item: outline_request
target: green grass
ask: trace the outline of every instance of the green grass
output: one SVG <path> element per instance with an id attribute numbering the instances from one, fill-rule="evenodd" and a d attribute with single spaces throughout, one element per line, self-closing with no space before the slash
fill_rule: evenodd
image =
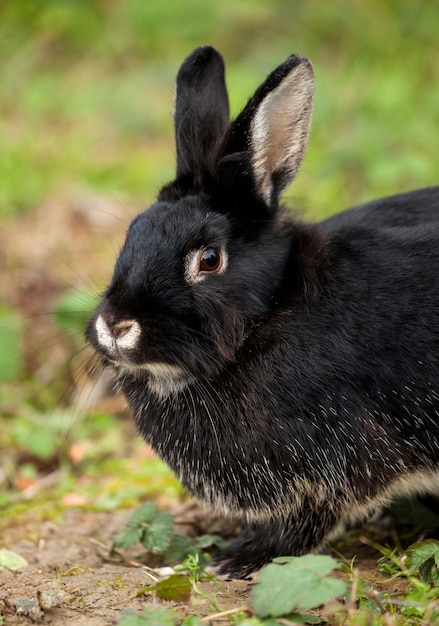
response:
<path id="1" fill-rule="evenodd" d="M 3 143 L 0 158 L 0 217 L 31 209 L 56 191 L 84 186 L 105 194 L 119 193 L 140 200 L 151 200 L 159 185 L 169 179 L 173 173 L 172 100 L 174 76 L 183 57 L 198 43 L 213 43 L 226 57 L 233 112 L 237 112 L 260 80 L 292 51 L 311 57 L 318 73 L 314 125 L 308 154 L 302 174 L 290 193 L 314 216 L 324 215 L 366 198 L 407 188 L 435 183 L 438 150 L 434 135 L 439 107 L 437 32 L 438 6 L 432 2 L 361 0 L 291 2 L 287 0 L 239 0 L 233 3 L 192 1 L 163 3 L 131 0 L 107 2 L 71 0 L 5 1 L 0 9 L 0 61 L 3 73 L 0 88 L 0 134 Z"/>

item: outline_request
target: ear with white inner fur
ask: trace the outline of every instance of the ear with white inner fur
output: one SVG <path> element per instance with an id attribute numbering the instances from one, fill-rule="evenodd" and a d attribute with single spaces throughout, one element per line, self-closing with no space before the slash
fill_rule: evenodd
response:
<path id="1" fill-rule="evenodd" d="M 314 71 L 311 63 L 307 58 L 297 55 L 292 55 L 285 62 L 275 69 L 259 87 L 244 109 L 230 126 L 224 152 L 224 157 L 236 155 L 241 164 L 240 170 L 241 182 L 237 181 L 241 186 L 247 177 L 248 169 L 252 174 L 252 192 L 264 201 L 267 206 L 272 206 L 286 187 L 291 183 L 301 164 L 308 139 L 312 115 L 314 88 Z"/>
<path id="2" fill-rule="evenodd" d="M 257 109 L 250 126 L 251 148 L 251 162 L 257 191 L 269 205 L 274 191 L 277 196 L 291 183 L 301 164 L 308 141 L 312 115 L 314 88 L 314 72 L 311 64 L 306 58 L 300 58 L 300 61 L 262 101 Z"/>

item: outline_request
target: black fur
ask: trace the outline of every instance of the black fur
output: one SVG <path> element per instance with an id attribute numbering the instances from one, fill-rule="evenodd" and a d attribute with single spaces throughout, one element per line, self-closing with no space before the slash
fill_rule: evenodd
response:
<path id="1" fill-rule="evenodd" d="M 240 116 L 229 126 L 222 58 L 210 47 L 194 50 L 178 74 L 175 122 L 177 141 L 177 179 L 161 191 L 158 203 L 133 220 L 109 287 L 86 332 L 105 364 L 113 368 L 134 414 L 140 432 L 194 495 L 226 512 L 242 514 L 245 527 L 236 541 L 215 558 L 221 573 L 244 578 L 278 555 L 297 555 L 319 549 L 341 524 L 364 517 L 399 493 L 428 493 L 439 472 L 439 188 L 416 191 L 360 206 L 314 226 L 292 222 L 279 208 L 279 194 L 299 168 L 307 138 L 311 111 L 312 67 L 304 57 L 291 57 L 263 83 Z M 224 256 L 224 269 L 205 275 L 198 274 L 197 251 L 212 247 Z"/>
<path id="2" fill-rule="evenodd" d="M 354 207 L 330 217 L 320 224 L 328 227 L 332 230 L 344 226 L 351 226 L 356 227 L 360 226 L 377 228 L 378 227 L 411 227 L 439 221 L 439 187 L 429 187 L 376 200 L 360 206 Z"/>

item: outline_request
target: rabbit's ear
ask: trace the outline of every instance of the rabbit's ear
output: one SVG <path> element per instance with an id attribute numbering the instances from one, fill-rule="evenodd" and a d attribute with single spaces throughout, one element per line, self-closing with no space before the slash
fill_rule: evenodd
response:
<path id="1" fill-rule="evenodd" d="M 205 161 L 214 146 L 218 143 L 229 123 L 229 106 L 224 74 L 224 63 L 220 54 L 213 48 L 209 46 L 201 46 L 193 51 L 184 61 L 177 75 L 174 119 L 176 136 L 177 160 L 177 178 L 190 176 L 196 183 L 205 167 Z"/>
<path id="2" fill-rule="evenodd" d="M 271 205 L 291 182 L 300 166 L 308 140 L 312 114 L 314 89 L 314 73 L 311 61 L 301 56 L 293 55 L 269 75 L 257 90 L 244 109 L 231 126 L 225 154 L 235 154 L 240 152 L 247 155 L 245 159 L 252 172 L 254 191 L 267 205 Z"/>

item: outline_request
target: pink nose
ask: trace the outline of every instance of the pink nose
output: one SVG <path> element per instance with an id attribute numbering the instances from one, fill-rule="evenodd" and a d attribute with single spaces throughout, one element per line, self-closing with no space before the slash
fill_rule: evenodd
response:
<path id="1" fill-rule="evenodd" d="M 110 331 L 115 340 L 118 340 L 125 336 L 130 330 L 133 326 L 132 322 L 121 322 L 121 323 L 114 325 L 111 329 L 110 327 Z"/>

